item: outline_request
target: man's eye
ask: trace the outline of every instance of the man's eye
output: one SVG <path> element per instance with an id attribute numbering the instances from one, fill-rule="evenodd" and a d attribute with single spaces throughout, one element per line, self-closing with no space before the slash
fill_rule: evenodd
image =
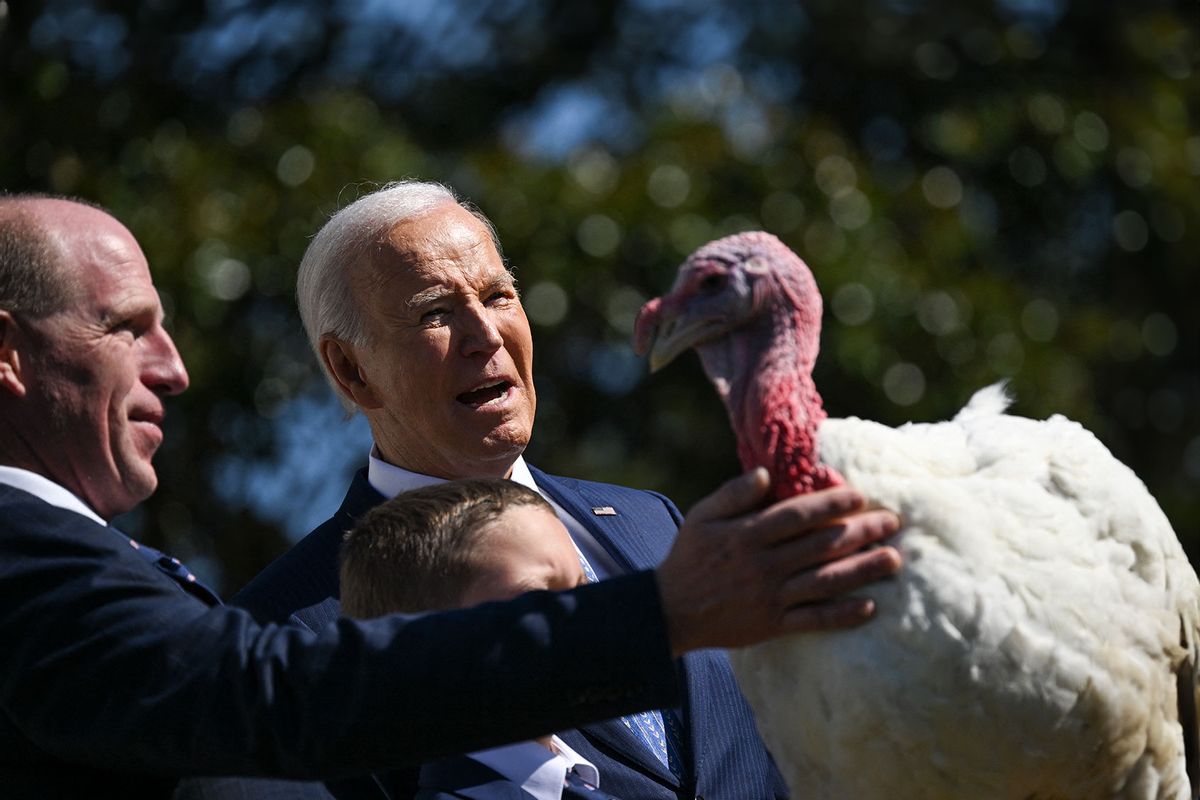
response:
<path id="1" fill-rule="evenodd" d="M 448 313 L 448 309 L 440 307 L 426 310 L 421 317 L 422 322 L 436 322 L 446 315 Z"/>

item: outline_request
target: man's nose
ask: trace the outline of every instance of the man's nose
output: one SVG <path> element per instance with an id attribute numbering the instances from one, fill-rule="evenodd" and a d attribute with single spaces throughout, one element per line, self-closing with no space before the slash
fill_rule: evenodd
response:
<path id="1" fill-rule="evenodd" d="M 496 321 L 488 308 L 482 305 L 473 304 L 465 309 L 462 316 L 463 324 L 461 331 L 461 351 L 463 355 L 472 355 L 478 353 L 491 353 L 503 346 L 503 339 Z"/>
<path id="2" fill-rule="evenodd" d="M 155 392 L 164 395 L 177 395 L 189 386 L 189 377 L 181 357 L 172 339 L 165 329 L 160 326 L 142 338 L 145 348 L 142 361 L 142 382 Z"/>

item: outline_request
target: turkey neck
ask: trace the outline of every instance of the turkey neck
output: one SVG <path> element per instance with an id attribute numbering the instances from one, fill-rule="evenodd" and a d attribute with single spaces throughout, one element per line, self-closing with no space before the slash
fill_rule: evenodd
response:
<path id="1" fill-rule="evenodd" d="M 768 470 L 776 500 L 845 483 L 837 472 L 818 462 L 817 431 L 826 414 L 811 374 L 819 347 L 821 308 L 819 294 L 806 294 L 816 302 L 802 303 L 789 291 L 785 292 L 789 302 L 776 302 L 768 313 L 761 313 L 750 323 L 717 341 L 696 347 L 704 368 L 725 403 L 737 440 L 739 459 L 746 470 L 761 466 Z"/>

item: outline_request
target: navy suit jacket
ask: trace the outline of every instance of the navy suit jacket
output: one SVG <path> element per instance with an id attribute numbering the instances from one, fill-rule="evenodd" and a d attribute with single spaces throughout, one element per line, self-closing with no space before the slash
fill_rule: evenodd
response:
<path id="1" fill-rule="evenodd" d="M 312 631 L 296 626 L 259 625 L 244 611 L 204 601 L 135 552 L 124 537 L 82 515 L 53 506 L 27 493 L 0 483 L 0 794 L 3 798 L 168 797 L 179 776 L 211 774 L 271 775 L 310 780 L 402 766 L 532 736 L 541 732 L 678 701 L 676 680 L 653 574 L 642 572 L 614 587 L 584 587 L 564 593 L 537 592 L 508 603 L 418 617 L 396 615 L 363 623 L 345 619 Z"/>
<path id="2" fill-rule="evenodd" d="M 687 739 L 683 744 L 684 775 L 674 777 L 617 718 L 558 733 L 570 746 L 598 767 L 604 788 L 616 796 L 652 800 L 671 800 L 701 796 L 715 800 L 767 800 L 787 797 L 787 789 L 762 742 L 746 702 L 735 685 L 726 656 L 717 650 L 686 654 L 678 666 L 683 701 L 678 710 Z M 232 599 L 263 622 L 293 621 L 317 630 L 339 616 L 338 555 L 344 533 L 354 526 L 356 519 L 384 498 L 369 485 L 364 468 L 357 473 L 338 512 L 265 569 Z M 552 476 L 530 467 L 537 485 L 584 525 L 623 569 L 633 572 L 655 568 L 667 554 L 682 518 L 674 504 L 661 494 L 610 485 Z M 415 785 L 416 772 L 387 776 L 394 787 L 392 798 L 410 796 Z M 596 515 L 593 508 L 612 507 L 616 515 Z M 346 796 L 368 797 L 372 794 L 360 783 L 356 787 L 361 793 Z M 335 796 L 342 797 L 342 789 L 334 787 Z"/>

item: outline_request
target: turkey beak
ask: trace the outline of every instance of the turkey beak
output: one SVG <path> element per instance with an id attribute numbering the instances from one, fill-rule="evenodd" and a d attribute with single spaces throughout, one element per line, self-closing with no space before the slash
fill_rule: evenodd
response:
<path id="1" fill-rule="evenodd" d="M 727 330 L 728 324 L 724 314 L 706 314 L 691 310 L 668 297 L 654 299 L 646 303 L 639 313 L 635 325 L 634 348 L 638 355 L 649 355 L 649 368 L 652 373 L 664 367 L 685 351 L 696 346 L 721 337 Z"/>
<path id="2" fill-rule="evenodd" d="M 649 366 L 651 372 L 656 372 L 671 361 L 687 347 L 687 342 L 681 342 L 678 336 L 679 312 L 664 306 L 663 297 L 651 299 L 641 308 L 635 322 L 634 349 L 637 354 L 643 356 L 649 354 Z"/>
<path id="3" fill-rule="evenodd" d="M 654 330 L 649 351 L 649 366 L 651 372 L 656 372 L 671 362 L 681 354 L 695 346 L 718 336 L 722 330 L 719 320 L 673 315 L 669 318 L 659 320 Z"/>

